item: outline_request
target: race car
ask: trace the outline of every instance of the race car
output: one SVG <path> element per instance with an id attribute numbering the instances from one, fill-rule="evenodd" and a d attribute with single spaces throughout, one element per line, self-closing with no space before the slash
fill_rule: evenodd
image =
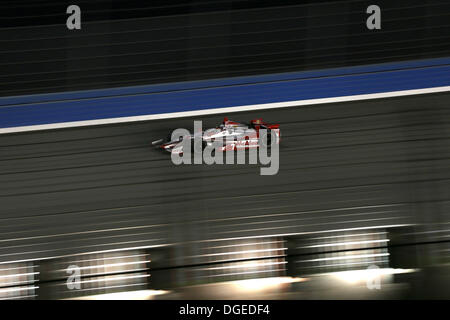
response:
<path id="1" fill-rule="evenodd" d="M 167 140 L 161 139 L 152 142 L 152 145 L 172 153 L 183 154 L 183 145 L 181 142 L 186 139 L 190 139 L 192 140 L 196 137 L 201 137 L 203 147 L 215 144 L 220 146 L 214 150 L 223 152 L 241 149 L 260 148 L 260 129 L 267 129 L 267 138 L 266 143 L 269 148 L 272 143 L 272 136 L 271 132 L 273 132 L 276 140 L 273 143 L 279 144 L 280 140 L 280 130 L 278 124 L 269 124 L 260 119 L 251 120 L 249 124 L 240 123 L 224 118 L 223 122 L 218 127 L 199 132 L 183 136 L 176 140 L 172 141 L 170 135 Z"/>

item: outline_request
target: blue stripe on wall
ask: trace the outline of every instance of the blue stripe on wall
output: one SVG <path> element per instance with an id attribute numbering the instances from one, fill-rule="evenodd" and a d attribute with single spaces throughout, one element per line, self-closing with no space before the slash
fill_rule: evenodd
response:
<path id="1" fill-rule="evenodd" d="M 445 86 L 450 85 L 450 58 L 415 61 L 302 72 L 202 81 L 85 91 L 0 98 L 0 128 L 122 117 L 166 113 L 279 102 L 375 93 Z"/>

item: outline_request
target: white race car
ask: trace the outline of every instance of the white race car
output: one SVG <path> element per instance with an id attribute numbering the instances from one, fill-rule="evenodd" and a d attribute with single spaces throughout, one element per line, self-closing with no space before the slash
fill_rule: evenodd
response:
<path id="1" fill-rule="evenodd" d="M 207 145 L 211 145 L 216 142 L 219 146 L 215 151 L 228 151 L 242 149 L 258 148 L 260 145 L 260 129 L 264 129 L 267 130 L 267 144 L 269 147 L 272 143 L 272 136 L 271 132 L 273 132 L 276 140 L 273 143 L 279 144 L 280 140 L 280 130 L 278 124 L 273 124 L 271 125 L 259 119 L 251 120 L 249 124 L 240 123 L 224 118 L 224 121 L 218 127 L 210 129 L 194 134 L 187 135 L 173 141 L 169 138 L 166 142 L 162 139 L 152 142 L 152 145 L 170 152 L 181 154 L 183 153 L 183 147 L 181 142 L 185 139 L 194 139 L 197 135 L 201 136 L 203 147 Z"/>

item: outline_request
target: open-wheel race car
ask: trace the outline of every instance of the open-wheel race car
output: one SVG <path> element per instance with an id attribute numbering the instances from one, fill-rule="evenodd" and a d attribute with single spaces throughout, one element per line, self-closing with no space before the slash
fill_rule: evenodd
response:
<path id="1" fill-rule="evenodd" d="M 182 142 L 185 139 L 193 139 L 201 136 L 203 147 L 215 144 L 217 146 L 216 151 L 228 151 L 242 149 L 259 148 L 261 141 L 265 141 L 268 147 L 274 143 L 279 144 L 280 140 L 280 130 L 278 124 L 269 124 L 263 121 L 261 118 L 252 120 L 247 124 L 236 122 L 224 117 L 224 121 L 219 126 L 203 131 L 183 136 L 175 140 L 171 140 L 171 136 L 167 140 L 161 139 L 152 142 L 152 145 L 167 151 L 180 154 L 184 152 Z M 261 129 L 265 129 L 267 134 L 265 140 L 260 138 Z M 272 140 L 274 136 L 275 141 Z"/>

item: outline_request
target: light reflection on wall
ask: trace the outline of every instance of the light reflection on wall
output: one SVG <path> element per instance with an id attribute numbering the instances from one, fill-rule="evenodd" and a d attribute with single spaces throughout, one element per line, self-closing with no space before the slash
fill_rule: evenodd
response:
<path id="1" fill-rule="evenodd" d="M 180 271 L 186 274 L 186 285 L 239 280 L 266 277 L 280 277 L 285 275 L 286 271 L 286 266 L 285 253 L 287 248 L 284 241 L 281 237 L 270 238 L 260 238 L 241 240 L 234 240 L 208 243 L 202 248 L 201 253 L 197 255 L 193 255 L 187 258 L 195 258 L 199 266 L 181 269 Z"/>
<path id="2" fill-rule="evenodd" d="M 280 298 L 295 291 L 295 297 L 309 298 L 315 292 L 325 293 L 334 292 L 333 298 L 339 298 L 342 290 L 357 292 L 364 287 L 370 279 L 377 278 L 384 284 L 394 284 L 396 275 L 407 275 L 401 279 L 412 279 L 408 274 L 421 270 L 414 257 L 408 254 L 408 259 L 404 259 L 404 253 L 414 252 L 414 247 L 409 245 L 405 248 L 403 236 L 411 237 L 412 228 L 395 229 L 374 228 L 366 229 L 311 233 L 285 236 L 276 236 L 203 242 L 196 253 L 186 256 L 197 264 L 190 264 L 186 260 L 184 264 L 173 267 L 173 248 L 132 248 L 108 252 L 84 253 L 42 261 L 0 264 L 0 299 L 28 298 L 51 299 L 139 299 L 170 298 L 193 299 Z M 67 271 L 70 266 L 76 266 L 80 277 L 70 283 L 78 288 L 68 288 L 67 278 L 73 273 Z M 179 273 L 183 277 L 173 277 Z M 181 278 L 185 281 L 176 281 Z"/>
<path id="3" fill-rule="evenodd" d="M 0 300 L 7 299 L 28 299 L 36 296 L 36 290 L 38 287 L 36 284 L 37 278 L 39 273 L 33 263 L 27 262 L 18 262 L 16 263 L 0 264 Z"/>
<path id="4" fill-rule="evenodd" d="M 288 242 L 289 244 L 289 270 L 291 275 L 299 275 L 303 276 L 307 275 L 351 270 L 364 269 L 372 265 L 382 268 L 388 267 L 389 261 L 389 253 L 387 247 L 389 241 L 386 230 L 361 230 L 331 233 L 326 235 L 314 236 L 309 235 L 305 236 L 291 237 Z"/>
<path id="5" fill-rule="evenodd" d="M 41 291 L 43 295 L 50 295 L 51 298 L 69 298 L 90 295 L 97 295 L 127 291 L 143 290 L 148 288 L 149 280 L 150 276 L 149 267 L 151 260 L 148 252 L 144 250 L 127 250 L 115 252 L 103 252 L 92 254 L 85 254 L 63 258 L 48 262 L 45 264 L 48 268 L 43 274 L 44 285 Z"/>

